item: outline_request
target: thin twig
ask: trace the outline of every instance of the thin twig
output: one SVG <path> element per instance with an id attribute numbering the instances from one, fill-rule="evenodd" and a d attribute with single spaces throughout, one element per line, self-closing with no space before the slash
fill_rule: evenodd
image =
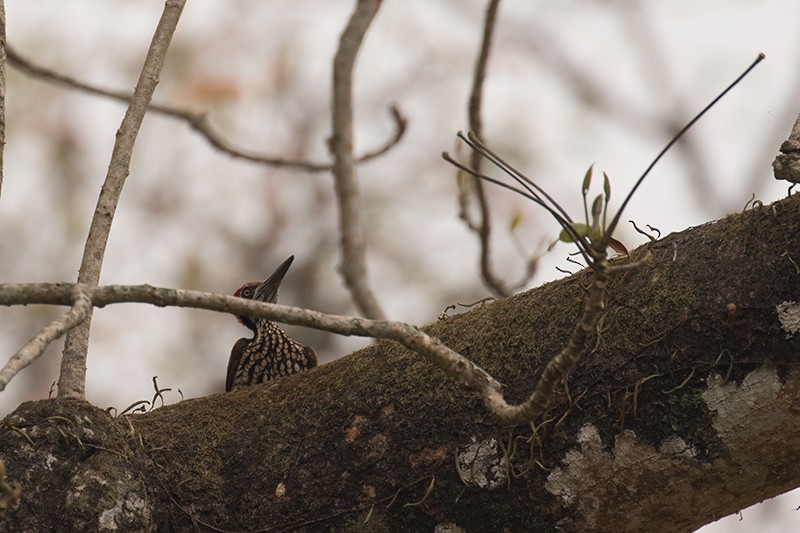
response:
<path id="1" fill-rule="evenodd" d="M 313 173 L 332 170 L 332 164 L 282 158 L 268 155 L 237 146 L 226 139 L 212 127 L 207 112 L 198 112 L 155 103 L 151 103 L 148 111 L 160 114 L 184 121 L 213 147 L 235 158 L 269 166 Z M 100 88 L 36 64 L 29 59 L 24 57 L 9 45 L 7 49 L 9 64 L 28 75 L 72 89 L 116 100 L 128 104 L 131 98 L 129 93 Z M 360 164 L 374 159 L 384 154 L 400 142 L 407 130 L 407 120 L 394 104 L 388 108 L 395 126 L 392 135 L 380 146 L 360 156 L 357 161 Z"/>
<path id="2" fill-rule="evenodd" d="M 491 219 L 488 201 L 482 180 L 472 176 L 471 188 L 474 192 L 478 203 L 480 220 L 476 221 L 471 219 L 468 207 L 469 195 L 465 194 L 459 195 L 460 211 L 459 216 L 466 223 L 467 227 L 478 235 L 480 246 L 480 272 L 485 284 L 496 296 L 503 297 L 510 296 L 511 292 L 504 282 L 496 276 L 492 269 L 491 260 Z M 483 87 L 496 21 L 497 14 L 500 0 L 490 0 L 486 10 L 482 40 L 474 71 L 472 86 L 468 106 L 468 117 L 469 129 L 479 138 L 483 137 L 482 119 L 481 115 L 483 96 Z M 470 167 L 480 173 L 480 167 L 483 156 L 477 151 L 473 150 L 470 156 Z"/>
<path id="3" fill-rule="evenodd" d="M 340 39 L 333 65 L 332 110 L 332 135 L 330 141 L 330 150 L 334 158 L 333 170 L 337 200 L 340 214 L 340 228 L 342 259 L 339 269 L 356 305 L 364 316 L 380 320 L 385 316 L 367 281 L 365 239 L 362 226 L 360 198 L 353 155 L 353 125 L 352 80 L 356 57 L 369 27 L 381 4 L 381 0 L 358 0 L 356 7 Z"/>
<path id="4" fill-rule="evenodd" d="M 536 192 L 539 188 L 534 183 L 532 188 L 525 180 L 530 181 L 515 169 L 509 166 L 507 162 L 492 152 L 482 144 L 472 135 L 468 138 L 459 132 L 458 137 L 463 140 L 474 150 L 481 150 L 483 155 L 496 164 L 519 183 L 525 186 L 526 191 L 481 173 L 476 172 L 455 160 L 446 151 L 442 155 L 443 159 L 452 164 L 464 172 L 480 179 L 512 191 L 532 201 L 549 212 L 568 234 L 587 262 L 591 262 L 589 244 L 585 237 L 578 234 L 571 219 L 562 217 L 563 208 L 543 191 L 541 191 L 546 197 L 547 201 Z M 565 211 L 564 216 L 569 217 Z M 552 207 L 547 202 L 553 203 Z"/>
<path id="5" fill-rule="evenodd" d="M 158 82 L 168 48 L 184 6 L 186 0 L 166 0 L 164 9 L 149 47 L 141 73 L 126 113 L 118 130 L 108 169 L 91 223 L 84 250 L 77 282 L 95 287 L 98 283 L 104 255 L 112 222 L 125 180 L 129 173 L 131 157 L 138 132 Z M 88 347 L 91 311 L 81 323 L 67 333 L 63 354 L 58 386 L 58 397 L 83 399 L 85 395 L 86 358 Z"/>
<path id="6" fill-rule="evenodd" d="M 603 243 L 607 243 L 618 223 L 625 208 L 637 190 L 644 180 L 659 161 L 679 139 L 715 105 L 720 100 L 754 69 L 765 57 L 764 53 L 759 53 L 756 59 L 731 83 L 697 114 L 680 130 L 671 139 L 652 161 L 638 179 L 630 190 L 617 211 L 614 217 L 608 225 L 605 232 Z"/>
<path id="7" fill-rule="evenodd" d="M 4 390 L 6 386 L 15 375 L 29 365 L 43 353 L 49 344 L 60 337 L 66 332 L 73 328 L 91 314 L 92 304 L 83 286 L 75 284 L 73 292 L 73 303 L 68 311 L 42 329 L 12 356 L 0 372 L 0 391 Z"/>
<path id="8" fill-rule="evenodd" d="M 171 306 L 203 309 L 272 320 L 278 322 L 312 328 L 348 336 L 362 336 L 395 340 L 420 353 L 451 375 L 466 384 L 478 388 L 480 382 L 496 383 L 489 375 L 465 358 L 445 346 L 437 339 L 406 323 L 358 318 L 328 314 L 315 311 L 246 299 L 223 294 L 177 289 L 160 288 L 147 285 L 112 285 L 108 286 L 85 286 L 84 290 L 95 307 L 127 302 L 148 303 L 161 307 Z M 0 305 L 20 305 L 37 304 L 72 305 L 71 295 L 76 283 L 31 283 L 27 284 L 0 284 Z"/>

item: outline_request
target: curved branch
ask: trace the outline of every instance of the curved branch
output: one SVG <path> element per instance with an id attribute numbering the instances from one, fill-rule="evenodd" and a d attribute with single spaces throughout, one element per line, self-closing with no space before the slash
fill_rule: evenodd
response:
<path id="1" fill-rule="evenodd" d="M 596 277 L 582 316 L 564 350 L 549 362 L 533 392 L 526 401 L 518 405 L 511 405 L 504 398 L 502 385 L 478 365 L 445 345 L 438 339 L 409 324 L 383 320 L 374 320 L 330 314 L 299 308 L 245 299 L 228 295 L 189 290 L 160 288 L 147 285 L 118 285 L 86 287 L 86 292 L 93 306 L 98 307 L 119 303 L 148 303 L 161 307 L 169 306 L 202 309 L 267 319 L 288 324 L 307 327 L 347 336 L 362 336 L 396 341 L 424 357 L 462 385 L 478 392 L 489 411 L 502 423 L 512 425 L 533 421 L 548 405 L 555 386 L 565 373 L 576 364 L 601 313 L 606 282 L 604 272 L 600 272 Z M 72 294 L 76 285 L 69 283 L 32 283 L 28 284 L 0 284 L 0 306 L 37 304 L 72 305 Z"/>
<path id="2" fill-rule="evenodd" d="M 154 103 L 150 103 L 148 111 L 160 114 L 184 121 L 213 147 L 233 157 L 260 164 L 312 173 L 332 170 L 332 164 L 288 159 L 270 156 L 261 153 L 236 146 L 212 128 L 206 112 L 198 112 Z M 132 96 L 128 93 L 100 88 L 36 64 L 21 55 L 9 45 L 7 49 L 8 62 L 22 72 L 31 76 L 76 90 L 126 103 L 130 102 Z M 407 130 L 407 120 L 394 104 L 389 109 L 394 125 L 394 132 L 382 145 L 358 158 L 357 162 L 362 163 L 372 160 L 384 154 L 400 142 Z"/>
<path id="3" fill-rule="evenodd" d="M 104 255 L 113 219 L 125 180 L 130 172 L 130 163 L 134 145 L 145 114 L 158 82 L 168 48 L 184 6 L 186 0 L 167 0 L 146 56 L 142 70 L 128 108 L 117 133 L 106 177 L 100 192 L 86 242 L 78 277 L 78 283 L 94 286 L 98 284 Z M 83 399 L 85 395 L 86 358 L 88 347 L 91 312 L 84 319 L 67 333 L 58 383 L 58 397 Z"/>
<path id="4" fill-rule="evenodd" d="M 85 320 L 92 313 L 92 303 L 82 285 L 75 285 L 73 291 L 73 303 L 69 310 L 43 328 L 12 356 L 6 364 L 0 371 L 0 391 L 4 390 L 7 384 L 23 369 L 29 365 L 43 353 L 48 345 Z"/>
<path id="5" fill-rule="evenodd" d="M 333 170 L 337 200 L 339 206 L 342 259 L 339 269 L 354 300 L 361 313 L 370 318 L 381 319 L 385 316 L 367 281 L 366 266 L 366 249 L 361 220 L 360 197 L 353 156 L 353 124 L 352 79 L 357 55 L 365 35 L 381 4 L 381 0 L 358 0 L 357 5 L 340 39 L 333 65 L 332 110 L 332 135 L 330 141 L 330 150 L 334 158 Z"/>
<path id="6" fill-rule="evenodd" d="M 756 59 L 732 82 L 677 132 L 651 162 L 634 184 L 624 199 L 605 231 L 603 241 L 603 245 L 607 243 L 616 227 L 625 208 L 639 187 L 650 172 L 660 160 L 678 140 L 713 107 L 730 91 L 750 73 L 765 57 L 764 53 L 759 53 Z"/>
<path id="7" fill-rule="evenodd" d="M 480 265 L 481 275 L 485 284 L 496 296 L 505 297 L 510 296 L 511 292 L 504 282 L 496 276 L 492 269 L 491 260 L 491 219 L 488 202 L 482 180 L 472 177 L 472 185 L 479 205 L 480 220 L 476 221 L 471 219 L 468 208 L 469 195 L 463 194 L 459 195 L 459 216 L 472 231 L 478 236 L 480 245 Z M 468 129 L 474 133 L 479 139 L 483 137 L 481 112 L 483 97 L 483 87 L 499 4 L 500 0 L 490 0 L 486 12 L 482 40 L 478 57 L 475 67 L 468 107 Z M 480 173 L 480 167 L 483 157 L 478 151 L 473 151 L 470 156 L 470 167 Z"/>

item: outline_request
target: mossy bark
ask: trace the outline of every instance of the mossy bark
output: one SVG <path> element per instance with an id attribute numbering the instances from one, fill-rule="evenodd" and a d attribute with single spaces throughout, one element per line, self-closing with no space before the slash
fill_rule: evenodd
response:
<path id="1" fill-rule="evenodd" d="M 800 197 L 793 197 L 667 237 L 646 246 L 654 258 L 642 268 L 612 277 L 607 307 L 592 347 L 556 394 L 547 414 L 530 427 L 504 428 L 496 423 L 473 392 L 462 390 L 441 372 L 396 343 L 383 342 L 312 371 L 265 386 L 189 400 L 144 414 L 116 418 L 85 403 L 51 400 L 23 404 L 2 423 L 0 449 L 9 482 L 21 482 L 20 500 L 0 513 L 0 529 L 11 531 L 209 531 L 472 531 L 633 530 L 686 531 L 800 485 L 800 412 L 794 408 L 800 396 L 800 332 L 794 333 L 800 317 Z M 582 273 L 432 324 L 425 329 L 490 372 L 507 387 L 507 395 L 518 402 L 529 394 L 546 361 L 561 349 L 580 312 L 590 273 Z"/>

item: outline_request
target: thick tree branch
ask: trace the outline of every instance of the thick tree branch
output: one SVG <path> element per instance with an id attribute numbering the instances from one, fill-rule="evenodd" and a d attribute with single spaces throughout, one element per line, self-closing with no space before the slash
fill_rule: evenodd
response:
<path id="1" fill-rule="evenodd" d="M 646 244 L 654 259 L 641 269 L 612 277 L 607 288 L 608 304 L 589 340 L 593 352 L 557 384 L 554 399 L 540 423 L 508 429 L 493 421 L 474 396 L 449 385 L 449 380 L 397 343 L 378 343 L 358 353 L 269 385 L 184 401 L 141 415 L 116 418 L 83 402 L 59 400 L 25 403 L 0 426 L 0 451 L 7 468 L 7 483 L 19 481 L 23 489 L 19 502 L 0 515 L 0 530 L 90 530 L 102 520 L 115 520 L 119 531 L 188 530 L 203 523 L 216 530 L 332 530 L 433 531 L 437 526 L 479 531 L 611 531 L 688 531 L 800 484 L 800 412 L 800 335 L 797 299 L 798 274 L 792 257 L 800 247 L 800 195 L 769 206 L 763 206 Z M 432 324 L 425 330 L 496 375 L 513 397 L 521 397 L 570 334 L 592 278 L 585 272 Z M 29 285 L 3 286 L 3 301 L 31 299 L 70 305 L 68 283 L 45 288 Z M 110 302 L 113 290 L 90 288 L 96 301 Z M 182 296 L 173 290 L 155 303 L 167 304 Z"/>
<path id="2" fill-rule="evenodd" d="M 333 164 L 288 159 L 266 155 L 259 152 L 238 147 L 212 128 L 206 112 L 196 112 L 151 102 L 147 111 L 160 114 L 184 121 L 211 145 L 218 150 L 236 158 L 273 167 L 304 171 L 312 173 L 316 172 L 329 171 L 333 168 Z M 11 47 L 8 47 L 8 62 L 22 72 L 40 79 L 94 95 L 110 98 L 128 104 L 131 98 L 129 93 L 100 88 L 36 64 L 23 56 Z M 406 132 L 407 120 L 395 105 L 388 108 L 394 124 L 394 132 L 382 145 L 360 156 L 357 161 L 360 164 L 374 159 L 384 154 L 400 142 Z"/>
<path id="3" fill-rule="evenodd" d="M 380 6 L 382 0 L 358 0 L 356 7 L 340 39 L 333 66 L 332 101 L 332 136 L 330 140 L 330 149 L 334 159 L 333 171 L 340 218 L 340 233 L 342 257 L 339 269 L 356 305 L 365 317 L 382 320 L 385 316 L 367 281 L 366 262 L 366 248 L 361 219 L 361 203 L 353 156 L 353 118 L 352 81 L 356 58 L 366 33 Z"/>
<path id="4" fill-rule="evenodd" d="M 94 286 L 98 284 L 106 246 L 112 222 L 125 180 L 129 174 L 131 157 L 138 132 L 159 79 L 170 42 L 185 4 L 185 0 L 167 0 L 150 46 L 138 81 L 128 108 L 117 133 L 106 177 L 102 186 L 90 227 L 78 276 L 78 283 Z M 58 397 L 83 399 L 85 395 L 85 374 L 91 316 L 91 312 L 78 326 L 67 333 L 58 384 Z"/>

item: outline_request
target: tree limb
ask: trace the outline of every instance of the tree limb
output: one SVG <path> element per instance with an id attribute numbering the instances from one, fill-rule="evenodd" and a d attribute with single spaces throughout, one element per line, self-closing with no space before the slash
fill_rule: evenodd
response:
<path id="1" fill-rule="evenodd" d="M 358 0 L 356 7 L 343 33 L 334 59 L 331 108 L 332 116 L 332 135 L 330 141 L 330 149 L 334 159 L 333 173 L 340 216 L 340 233 L 342 257 L 339 269 L 356 305 L 365 317 L 382 320 L 385 316 L 367 281 L 365 239 L 362 227 L 360 197 L 353 158 L 353 122 L 352 79 L 357 55 L 365 35 L 381 4 L 381 0 Z"/>
<path id="2" fill-rule="evenodd" d="M 164 9 L 148 51 L 141 73 L 128 108 L 117 133 L 106 177 L 100 192 L 86 242 L 78 277 L 78 283 L 94 286 L 98 284 L 106 246 L 112 222 L 125 180 L 129 174 L 131 157 L 138 132 L 159 79 L 170 42 L 185 4 L 185 0 L 166 0 Z M 58 397 L 81 399 L 85 398 L 85 374 L 91 316 L 91 311 L 78 326 L 67 333 L 58 384 Z"/>
<path id="3" fill-rule="evenodd" d="M 7 53 L 6 36 L 6 17 L 4 0 L 0 0 L 0 199 L 2 196 L 2 190 L 4 170 L 5 127 L 6 117 L 6 57 Z"/>
<path id="4" fill-rule="evenodd" d="M 288 159 L 266 155 L 255 151 L 239 147 L 214 130 L 209 121 L 208 112 L 198 112 L 150 102 L 148 111 L 160 114 L 184 121 L 213 147 L 235 158 L 279 168 L 284 168 L 312 173 L 325 171 L 329 171 L 333 168 L 332 164 Z M 11 47 L 7 47 L 9 63 L 25 74 L 73 89 L 127 103 L 132 99 L 129 93 L 100 88 L 36 64 Z M 407 120 L 393 104 L 389 109 L 394 125 L 394 132 L 382 145 L 358 157 L 357 164 L 368 162 L 384 154 L 400 142 L 407 130 Z"/>

